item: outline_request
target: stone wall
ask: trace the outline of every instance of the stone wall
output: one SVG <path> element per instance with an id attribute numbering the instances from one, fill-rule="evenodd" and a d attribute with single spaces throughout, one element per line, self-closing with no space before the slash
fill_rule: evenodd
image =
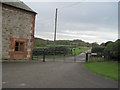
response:
<path id="1" fill-rule="evenodd" d="M 2 58 L 5 59 L 15 59 L 19 56 L 24 59 L 30 59 L 32 55 L 33 46 L 34 32 L 35 16 L 35 14 L 30 12 L 29 12 L 19 9 L 5 5 L 3 5 L 2 8 Z M 16 55 L 14 48 L 15 44 L 14 40 L 25 40 L 26 44 L 25 48 L 25 52 L 24 52 L 22 57 L 21 57 L 18 52 Z"/>
<path id="2" fill-rule="evenodd" d="M 0 60 L 2 60 L 2 4 L 0 4 Z"/>

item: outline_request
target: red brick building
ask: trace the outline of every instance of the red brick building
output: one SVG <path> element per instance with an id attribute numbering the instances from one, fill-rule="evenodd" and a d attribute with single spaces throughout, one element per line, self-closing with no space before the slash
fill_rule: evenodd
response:
<path id="1" fill-rule="evenodd" d="M 35 20 L 36 12 L 33 11 L 33 10 L 23 3 L 24 2 L 18 1 L 20 2 L 2 2 L 2 59 L 31 59 L 32 57 L 33 46 L 34 34 Z"/>

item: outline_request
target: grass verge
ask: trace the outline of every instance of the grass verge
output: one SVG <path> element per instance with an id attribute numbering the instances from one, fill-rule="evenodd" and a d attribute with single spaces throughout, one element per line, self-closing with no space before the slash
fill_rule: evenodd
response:
<path id="1" fill-rule="evenodd" d="M 118 77 L 118 63 L 114 62 L 93 62 L 91 63 L 86 63 L 85 66 L 87 69 L 94 73 L 108 78 L 111 79 L 115 80 L 120 81 L 120 79 Z"/>

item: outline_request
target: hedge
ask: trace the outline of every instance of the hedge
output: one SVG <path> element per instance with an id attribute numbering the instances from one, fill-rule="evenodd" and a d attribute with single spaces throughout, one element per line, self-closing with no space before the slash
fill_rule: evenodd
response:
<path id="1" fill-rule="evenodd" d="M 65 54 L 63 55 L 70 54 L 71 53 L 70 49 L 67 48 L 69 47 L 61 46 L 55 46 L 57 47 L 53 47 L 43 48 L 36 48 L 33 50 L 33 54 L 34 56 L 43 55 L 58 55 Z"/>

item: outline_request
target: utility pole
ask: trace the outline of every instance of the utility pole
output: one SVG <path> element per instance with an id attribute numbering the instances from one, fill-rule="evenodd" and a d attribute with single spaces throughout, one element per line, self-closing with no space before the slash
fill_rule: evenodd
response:
<path id="1" fill-rule="evenodd" d="M 57 10 L 59 9 L 56 8 L 55 21 L 55 26 L 54 39 L 54 46 L 56 43 L 55 44 L 56 41 L 56 34 L 57 22 Z"/>
<path id="2" fill-rule="evenodd" d="M 58 9 L 56 7 L 55 19 L 55 26 L 54 39 L 54 55 L 55 57 L 55 52 L 56 40 L 56 35 L 57 23 L 57 11 Z M 54 59 L 55 61 L 55 58 Z"/>

